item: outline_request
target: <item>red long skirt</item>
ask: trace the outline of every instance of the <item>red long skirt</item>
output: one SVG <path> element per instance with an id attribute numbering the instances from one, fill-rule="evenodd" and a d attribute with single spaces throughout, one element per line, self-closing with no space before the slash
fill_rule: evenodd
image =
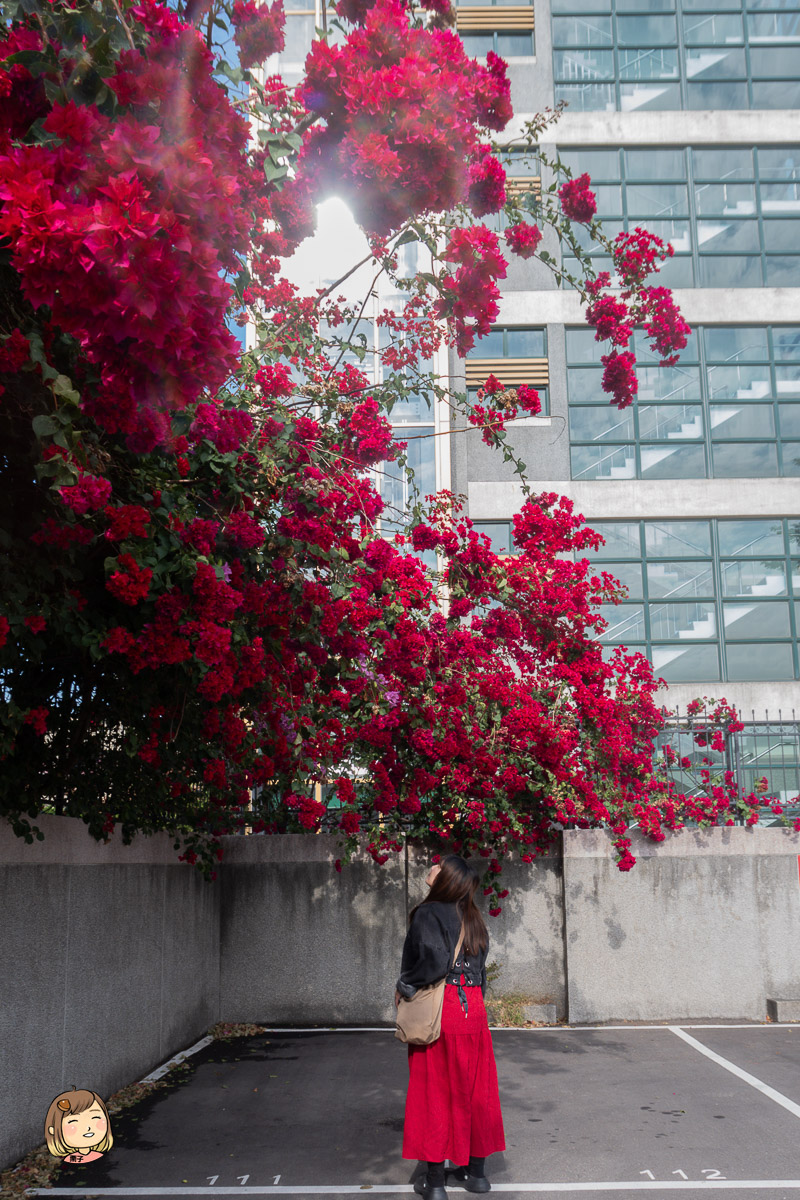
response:
<path id="1" fill-rule="evenodd" d="M 446 984 L 443 1007 L 441 1036 L 429 1046 L 409 1045 L 409 1083 L 406 1102 L 402 1158 L 437 1162 L 449 1159 L 455 1165 L 467 1165 L 470 1156 L 483 1157 L 506 1148 L 492 1041 L 480 988 L 467 988 L 468 1012 L 466 1019 L 460 1003 L 456 986 Z"/>

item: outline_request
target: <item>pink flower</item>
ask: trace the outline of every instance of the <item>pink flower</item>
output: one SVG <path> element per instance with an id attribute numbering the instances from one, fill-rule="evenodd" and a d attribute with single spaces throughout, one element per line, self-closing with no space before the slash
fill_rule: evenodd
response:
<path id="1" fill-rule="evenodd" d="M 596 198 L 594 194 L 589 188 L 590 176 L 585 173 L 574 179 L 566 180 L 558 190 L 558 194 L 564 214 L 568 219 L 583 223 L 590 223 L 596 212 Z"/>
<path id="2" fill-rule="evenodd" d="M 234 0 L 232 12 L 232 21 L 234 28 L 234 40 L 238 49 L 241 66 L 246 69 L 265 64 L 267 58 L 283 49 L 285 41 L 284 37 L 285 15 L 281 0 L 274 0 L 271 6 L 259 3 L 254 0 Z"/>
<path id="3" fill-rule="evenodd" d="M 602 389 L 612 396 L 612 403 L 620 409 L 629 406 L 638 390 L 638 382 L 634 371 L 635 357 L 632 352 L 622 352 L 614 351 L 610 354 L 601 356 L 601 362 L 604 367 L 602 379 Z"/>
<path id="4" fill-rule="evenodd" d="M 542 239 L 542 234 L 537 225 L 523 222 L 509 227 L 505 233 L 505 238 L 512 252 L 524 259 L 528 259 L 534 255 Z"/>
<path id="5" fill-rule="evenodd" d="M 109 592 L 122 602 L 133 607 L 147 596 L 153 573 L 150 568 L 140 567 L 130 554 L 122 554 L 117 561 L 122 569 L 113 573 L 106 582 L 106 587 Z"/>
<path id="6" fill-rule="evenodd" d="M 47 731 L 47 719 L 50 710 L 46 707 L 36 707 L 29 710 L 24 717 L 24 724 L 30 725 L 39 736 L 44 736 Z"/>
<path id="7" fill-rule="evenodd" d="M 471 165 L 469 171 L 469 182 L 468 203 L 474 215 L 480 217 L 486 214 L 499 211 L 505 203 L 505 187 L 506 173 L 497 158 L 487 152 L 483 157 Z"/>
<path id="8" fill-rule="evenodd" d="M 100 509 L 105 506 L 111 494 L 111 484 L 107 479 L 84 473 L 75 484 L 63 486 L 59 490 L 59 494 L 63 502 L 77 514 L 81 515 L 89 511 Z"/>

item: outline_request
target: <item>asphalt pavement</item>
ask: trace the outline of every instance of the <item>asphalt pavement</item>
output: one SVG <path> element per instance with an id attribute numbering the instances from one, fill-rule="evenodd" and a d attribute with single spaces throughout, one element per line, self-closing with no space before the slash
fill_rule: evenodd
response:
<path id="1" fill-rule="evenodd" d="M 653 1200 L 684 1192 L 684 1200 L 700 1200 L 701 1193 L 717 1190 L 764 1200 L 800 1200 L 800 1025 L 560 1027 L 493 1031 L 508 1149 L 486 1161 L 494 1191 L 515 1200 L 538 1194 L 569 1197 L 644 1192 Z M 386 1030 L 270 1032 L 231 1042 L 212 1042 L 190 1056 L 169 1085 L 114 1121 L 115 1147 L 97 1163 L 66 1167 L 46 1196 L 141 1196 L 156 1200 L 244 1195 L 413 1195 L 412 1182 L 422 1166 L 400 1158 L 407 1068 L 405 1047 Z M 469 1194 L 459 1187 L 449 1188 L 452 1200 Z"/>

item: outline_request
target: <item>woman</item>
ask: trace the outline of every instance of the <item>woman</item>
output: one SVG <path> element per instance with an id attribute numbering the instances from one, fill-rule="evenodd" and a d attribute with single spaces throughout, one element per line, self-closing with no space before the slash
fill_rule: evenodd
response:
<path id="1" fill-rule="evenodd" d="M 452 854 L 433 867 L 425 879 L 431 891 L 411 913 L 394 1003 L 413 996 L 417 989 L 446 977 L 440 1038 L 428 1046 L 409 1044 L 409 1082 L 405 1114 L 403 1158 L 427 1161 L 427 1173 L 416 1180 L 413 1189 L 426 1200 L 447 1200 L 445 1177 L 475 1193 L 489 1192 L 490 1184 L 484 1173 L 485 1156 L 505 1148 L 495 1062 L 484 1002 L 488 932 L 474 899 L 479 880 L 476 870 L 462 858 Z M 454 965 L 454 957 L 463 925 L 463 944 Z M 445 1173 L 444 1159 L 455 1165 Z"/>

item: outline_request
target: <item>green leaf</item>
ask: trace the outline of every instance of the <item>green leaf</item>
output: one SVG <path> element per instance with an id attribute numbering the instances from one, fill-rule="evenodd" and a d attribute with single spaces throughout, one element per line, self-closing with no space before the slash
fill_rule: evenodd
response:
<path id="1" fill-rule="evenodd" d="M 33 431 L 38 439 L 53 435 L 58 432 L 58 426 L 51 416 L 44 414 L 40 414 L 33 419 L 32 423 Z"/>

